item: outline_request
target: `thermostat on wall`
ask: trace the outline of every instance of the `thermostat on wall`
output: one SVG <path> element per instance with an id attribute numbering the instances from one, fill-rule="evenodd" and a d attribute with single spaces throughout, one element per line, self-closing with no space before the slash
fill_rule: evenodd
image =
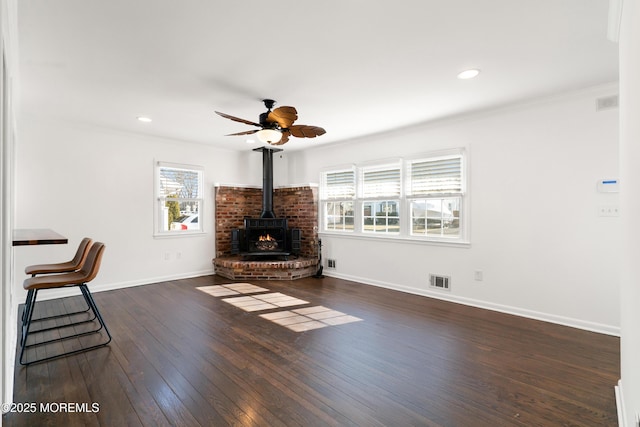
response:
<path id="1" fill-rule="evenodd" d="M 619 192 L 619 180 L 614 178 L 610 179 L 603 179 L 599 180 L 597 185 L 598 191 L 598 192 L 609 193 L 615 193 Z"/>

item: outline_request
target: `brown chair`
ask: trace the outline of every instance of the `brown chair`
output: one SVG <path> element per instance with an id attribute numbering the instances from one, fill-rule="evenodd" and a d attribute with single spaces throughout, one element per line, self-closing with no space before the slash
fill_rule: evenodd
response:
<path id="1" fill-rule="evenodd" d="M 92 242 L 92 239 L 86 237 L 81 240 L 75 255 L 72 260 L 65 262 L 49 264 L 40 264 L 27 266 L 25 269 L 25 273 L 31 275 L 32 277 L 41 274 L 48 274 L 72 272 L 77 270 L 82 266 Z"/>
<path id="2" fill-rule="evenodd" d="M 20 361 L 21 365 L 26 365 L 86 351 L 105 346 L 110 342 L 112 338 L 89 290 L 87 284 L 97 276 L 105 247 L 104 243 L 96 242 L 90 247 L 84 263 L 79 270 L 60 274 L 50 274 L 28 278 L 24 281 L 23 286 L 28 292 L 28 298 L 25 304 L 22 327 Z M 32 331 L 31 327 L 33 322 L 38 321 L 32 319 L 36 300 L 39 291 L 50 289 L 58 289 L 67 287 L 78 287 L 93 314 L 93 319 L 49 327 Z M 109 338 L 104 342 L 30 361 L 24 361 L 25 351 L 28 348 L 98 333 L 103 329 Z M 27 342 L 29 337 L 36 333 L 68 328 L 83 323 L 93 322 L 96 319 L 98 323 L 97 328 L 86 331 L 29 344 Z"/>
<path id="3" fill-rule="evenodd" d="M 71 272 L 80 269 L 86 258 L 92 242 L 91 238 L 86 237 L 81 240 L 75 255 L 72 260 L 59 263 L 28 265 L 25 269 L 25 273 L 35 277 L 36 275 L 47 274 L 55 274 Z M 87 304 L 87 308 L 83 310 L 65 314 L 45 317 L 31 320 L 33 321 L 42 321 L 60 317 L 88 312 L 89 307 Z M 26 300 L 28 303 L 32 298 L 33 290 L 29 290 Z M 24 317 L 27 312 L 26 307 L 23 313 L 23 320 L 24 322 Z"/>

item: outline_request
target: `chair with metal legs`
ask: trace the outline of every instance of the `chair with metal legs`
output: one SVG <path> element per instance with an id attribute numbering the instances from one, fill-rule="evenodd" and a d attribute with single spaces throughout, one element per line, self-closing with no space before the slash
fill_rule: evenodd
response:
<path id="1" fill-rule="evenodd" d="M 28 292 L 28 299 L 23 317 L 21 340 L 20 364 L 26 365 L 86 351 L 105 346 L 110 342 L 112 338 L 89 290 L 87 284 L 97 276 L 105 247 L 104 243 L 96 242 L 90 248 L 84 262 L 79 270 L 60 274 L 50 274 L 28 278 L 24 281 L 23 286 Z M 78 286 L 94 317 L 87 321 L 64 324 L 36 330 L 31 330 L 33 319 L 33 314 L 38 292 L 43 290 L 65 288 Z M 26 349 L 33 347 L 99 333 L 103 328 L 106 333 L 106 341 L 53 355 L 28 361 L 24 360 Z M 92 322 L 97 319 L 97 328 L 29 344 L 28 341 L 29 337 L 36 333 L 68 328 L 83 323 Z"/>
<path id="2" fill-rule="evenodd" d="M 30 265 L 25 268 L 25 273 L 35 277 L 36 275 L 49 274 L 56 274 L 76 271 L 80 269 L 86 258 L 92 242 L 91 238 L 86 237 L 81 240 L 74 257 L 69 261 L 57 263 L 42 264 Z M 77 314 L 85 313 L 89 310 L 89 306 L 87 303 L 87 309 L 78 311 L 71 313 L 66 313 L 57 315 L 38 318 L 31 321 L 42 321 L 67 316 L 71 316 Z M 29 290 L 27 296 L 23 313 L 23 323 L 27 312 L 27 305 L 32 299 L 33 290 Z"/>
<path id="3" fill-rule="evenodd" d="M 92 242 L 91 238 L 86 237 L 81 240 L 75 255 L 72 260 L 59 263 L 30 265 L 25 268 L 25 273 L 31 275 L 32 277 L 37 275 L 44 274 L 63 273 L 76 271 L 82 266 Z"/>

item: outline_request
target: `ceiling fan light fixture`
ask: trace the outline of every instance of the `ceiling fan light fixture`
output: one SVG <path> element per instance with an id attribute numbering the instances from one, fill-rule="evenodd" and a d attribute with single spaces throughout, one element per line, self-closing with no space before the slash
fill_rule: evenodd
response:
<path id="1" fill-rule="evenodd" d="M 262 142 L 272 144 L 279 142 L 282 138 L 282 134 L 280 130 L 266 128 L 261 130 L 256 133 L 257 138 Z"/>

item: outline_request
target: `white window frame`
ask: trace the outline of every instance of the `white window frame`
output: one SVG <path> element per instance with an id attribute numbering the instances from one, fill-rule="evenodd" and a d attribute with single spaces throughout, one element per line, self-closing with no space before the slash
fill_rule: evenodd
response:
<path id="1" fill-rule="evenodd" d="M 154 169 L 154 185 L 155 189 L 154 193 L 154 237 L 171 237 L 201 235 L 205 233 L 204 220 L 205 216 L 204 199 L 204 168 L 200 166 L 158 161 L 156 161 Z M 167 197 L 163 192 L 161 174 L 161 169 L 169 169 L 182 170 L 188 172 L 196 173 L 198 178 L 197 186 L 196 197 Z M 175 201 L 179 203 L 191 203 L 197 205 L 198 221 L 198 229 L 183 229 L 165 230 L 166 203 L 171 201 Z"/>
<path id="2" fill-rule="evenodd" d="M 389 220 L 395 218 L 398 222 L 399 226 L 403 222 L 401 218 L 403 208 L 401 203 L 402 191 L 402 177 L 403 171 L 401 159 L 395 161 L 378 164 L 365 165 L 358 168 L 358 178 L 356 184 L 359 184 L 358 189 L 358 203 L 361 213 L 359 223 L 360 229 L 363 234 L 384 235 L 392 235 L 399 236 L 401 232 L 399 227 L 396 232 L 394 228 L 390 228 Z M 384 221 L 387 225 L 382 228 L 377 228 L 377 220 L 383 218 L 377 218 L 374 212 L 365 216 L 367 204 L 375 205 L 381 203 L 395 203 L 398 213 L 397 217 L 384 216 Z M 372 224 L 367 224 L 368 219 L 372 221 Z"/>
<path id="3" fill-rule="evenodd" d="M 320 232 L 324 234 L 367 238 L 396 239 L 406 241 L 438 243 L 439 244 L 468 245 L 469 229 L 468 225 L 469 211 L 469 196 L 467 190 L 467 153 L 463 147 L 420 154 L 401 159 L 387 160 L 343 167 L 327 168 L 321 171 L 320 198 L 319 208 Z M 454 158 L 460 159 L 460 168 L 459 185 L 449 188 L 434 189 L 427 187 L 420 192 L 416 189 L 411 176 L 411 165 Z M 455 199 L 459 210 L 453 214 L 452 219 L 442 217 L 441 228 L 440 234 L 414 233 L 412 203 L 419 200 L 433 200 L 435 199 Z M 365 229 L 364 223 L 365 215 L 364 209 L 367 202 L 383 202 L 386 201 L 396 202 L 400 224 L 399 231 L 376 232 Z M 399 190 L 369 194 L 364 187 L 365 172 L 380 170 L 396 167 L 400 169 L 400 186 Z M 354 197 L 339 199 L 329 197 L 326 193 L 326 175 L 347 170 L 354 170 L 356 193 Z M 327 202 L 346 201 L 354 203 L 354 228 L 349 230 L 338 230 L 327 227 Z M 428 220 L 425 215 L 425 227 Z M 452 233 L 447 233 L 446 227 Z"/>
<path id="4" fill-rule="evenodd" d="M 466 156 L 464 150 L 457 149 L 431 153 L 407 159 L 405 163 L 407 181 L 406 186 L 406 210 L 408 215 L 406 223 L 408 235 L 412 238 L 435 241 L 467 241 L 467 224 L 465 220 L 468 216 L 466 212 L 467 207 L 466 198 Z M 449 219 L 458 226 L 458 233 L 454 236 L 447 236 L 445 229 L 445 219 L 441 217 L 441 231 L 439 235 L 433 235 L 418 233 L 413 233 L 413 214 L 412 203 L 417 201 L 444 200 L 457 199 L 459 208 L 458 217 L 452 212 Z M 430 188 L 416 188 L 412 175 L 412 167 L 416 164 L 432 163 L 436 167 L 441 165 L 445 167 L 448 162 L 453 165 L 459 161 L 459 176 L 455 171 L 456 167 L 443 172 L 442 183 L 434 185 Z M 428 218 L 425 218 L 425 226 Z"/>
<path id="5" fill-rule="evenodd" d="M 320 214 L 321 230 L 330 232 L 341 233 L 353 233 L 358 225 L 355 223 L 356 213 L 356 204 L 357 184 L 356 170 L 354 165 L 348 165 L 321 172 L 320 207 L 321 212 Z M 353 184 L 352 189 L 344 187 L 342 192 L 333 192 L 329 186 L 328 181 L 329 175 L 345 174 L 346 173 L 353 174 Z M 350 205 L 351 209 L 352 215 L 345 215 L 343 211 L 339 214 L 340 218 L 336 221 L 336 216 L 335 207 L 337 203 L 341 205 L 340 211 L 343 210 L 342 205 Z M 353 223 L 351 228 L 347 228 L 347 219 L 350 218 Z M 331 204 L 333 209 L 331 213 L 328 210 Z M 341 228 L 336 226 L 342 224 Z"/>

